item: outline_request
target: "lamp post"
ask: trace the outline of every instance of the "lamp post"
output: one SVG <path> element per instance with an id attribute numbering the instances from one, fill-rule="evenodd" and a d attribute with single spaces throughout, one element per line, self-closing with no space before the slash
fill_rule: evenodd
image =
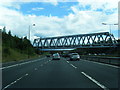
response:
<path id="1" fill-rule="evenodd" d="M 30 39 L 30 33 L 31 25 L 29 25 L 28 37 L 29 41 Z M 35 26 L 35 24 L 32 24 L 32 26 Z"/>
<path id="2" fill-rule="evenodd" d="M 28 38 L 30 42 L 30 33 L 31 25 L 29 25 L 28 30 L 29 28 L 28 33 Z M 28 59 L 29 57 L 29 49 L 28 50 Z M 35 24 L 32 24 L 32 26 L 35 26 Z M 29 46 L 27 47 L 29 48 Z"/>
<path id="3" fill-rule="evenodd" d="M 101 23 L 104 25 L 109 25 L 110 31 L 111 34 L 111 26 L 114 25 L 119 25 L 117 24 L 113 24 Z"/>

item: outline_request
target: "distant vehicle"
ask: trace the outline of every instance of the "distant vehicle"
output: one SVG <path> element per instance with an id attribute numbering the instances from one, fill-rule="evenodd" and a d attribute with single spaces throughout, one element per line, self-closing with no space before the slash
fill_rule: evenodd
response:
<path id="1" fill-rule="evenodd" d="M 47 55 L 46 56 L 46 57 L 50 57 L 52 55 L 49 54 Z"/>
<path id="2" fill-rule="evenodd" d="M 71 60 L 80 60 L 80 57 L 78 53 L 71 53 L 70 55 L 69 53 L 70 59 Z"/>
<path id="3" fill-rule="evenodd" d="M 59 53 L 55 53 L 55 55 L 54 53 L 52 59 L 55 60 L 60 60 L 60 56 Z"/>
<path id="4" fill-rule="evenodd" d="M 62 57 L 66 57 L 65 58 L 70 56 L 68 55 L 70 54 L 63 54 Z"/>
<path id="5" fill-rule="evenodd" d="M 93 55 L 98 55 L 96 53 Z"/>

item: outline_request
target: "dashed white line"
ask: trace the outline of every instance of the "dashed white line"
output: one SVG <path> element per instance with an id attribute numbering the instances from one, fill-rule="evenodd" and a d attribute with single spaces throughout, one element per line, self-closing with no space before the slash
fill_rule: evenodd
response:
<path id="1" fill-rule="evenodd" d="M 77 67 L 72 64 L 69 64 L 76 69 Z"/>
<path id="2" fill-rule="evenodd" d="M 24 75 L 11 83 L 3 88 L 2 90 L 4 90 L 9 87 L 11 86 L 23 78 L 29 74 L 26 74 Z"/>
<path id="3" fill-rule="evenodd" d="M 72 64 L 69 63 L 69 61 L 66 61 L 66 62 L 76 69 L 77 67 Z"/>
<path id="4" fill-rule="evenodd" d="M 36 67 L 34 70 L 38 70 Z"/>
<path id="5" fill-rule="evenodd" d="M 36 59 L 38 60 L 30 61 L 22 63 L 9 66 L 0 68 L 0 70 L 3 69 L 5 69 L 17 66 L 29 63 L 35 62 L 41 60 L 41 59 Z M 43 59 L 45 58 L 41 58 Z"/>
<path id="6" fill-rule="evenodd" d="M 82 74 L 92 81 L 100 87 L 105 90 L 110 90 L 108 88 L 101 84 L 97 81 L 85 73 L 83 72 L 81 72 Z"/>
<path id="7" fill-rule="evenodd" d="M 43 63 L 46 64 L 50 61 L 52 60 L 49 60 Z M 43 66 L 43 64 L 39 65 L 42 66 Z"/>
<path id="8" fill-rule="evenodd" d="M 69 63 L 69 61 L 66 62 Z"/>

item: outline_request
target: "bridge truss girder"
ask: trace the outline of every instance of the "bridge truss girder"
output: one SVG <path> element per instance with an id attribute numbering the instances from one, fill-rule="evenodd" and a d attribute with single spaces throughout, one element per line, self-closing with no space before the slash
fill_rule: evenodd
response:
<path id="1" fill-rule="evenodd" d="M 116 46 L 117 44 L 117 42 L 112 33 L 111 35 L 109 32 L 104 32 L 100 33 L 86 34 L 73 35 L 67 36 L 54 37 L 40 38 L 34 40 L 33 45 L 35 47 L 37 47 L 43 49 L 47 49 L 47 48 L 49 49 L 62 48 L 60 49 L 65 48 L 70 48 L 75 47 L 73 48 L 78 47 L 88 47 L 88 48 L 92 46 L 94 47 L 99 46 L 105 47 L 108 46 L 106 47 Z"/>

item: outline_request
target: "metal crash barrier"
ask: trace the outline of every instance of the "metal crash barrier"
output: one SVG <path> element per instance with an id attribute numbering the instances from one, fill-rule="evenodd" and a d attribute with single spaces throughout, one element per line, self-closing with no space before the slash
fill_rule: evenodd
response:
<path id="1" fill-rule="evenodd" d="M 104 63 L 113 65 L 120 66 L 120 57 L 109 57 L 95 56 L 81 56 L 82 59 L 92 61 Z"/>

